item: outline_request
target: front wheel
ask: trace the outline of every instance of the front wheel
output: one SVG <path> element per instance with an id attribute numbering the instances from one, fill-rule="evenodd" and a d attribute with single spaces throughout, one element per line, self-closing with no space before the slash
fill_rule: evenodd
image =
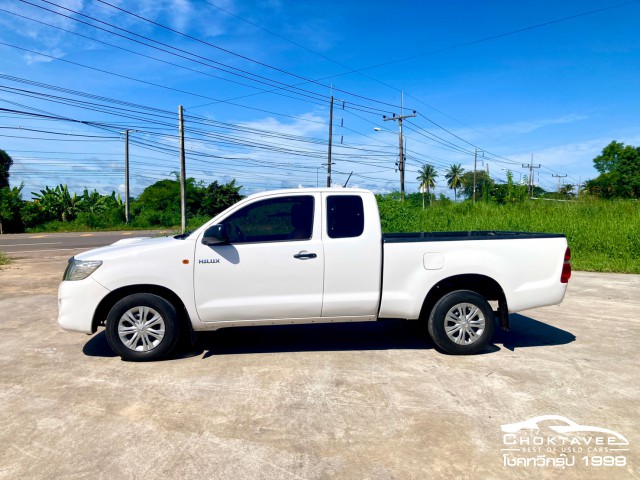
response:
<path id="1" fill-rule="evenodd" d="M 429 334 L 438 347 L 450 354 L 459 355 L 465 355 L 477 353 L 486 346 L 493 336 L 495 327 L 493 310 L 484 297 L 475 292 L 467 290 L 457 290 L 444 295 L 435 305 L 430 314 L 428 321 Z"/>
<path id="2" fill-rule="evenodd" d="M 177 323 L 177 314 L 174 306 L 163 298 L 156 295 L 145 293 L 137 293 L 123 298 L 114 305 L 107 316 L 106 329 L 106 335 L 107 341 L 112 350 L 126 360 L 141 361 L 148 361 L 157 360 L 168 354 L 174 347 L 178 338 Z"/>

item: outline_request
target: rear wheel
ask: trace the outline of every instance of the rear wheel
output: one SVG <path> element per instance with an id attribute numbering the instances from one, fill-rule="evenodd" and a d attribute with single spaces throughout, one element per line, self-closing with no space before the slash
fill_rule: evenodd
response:
<path id="1" fill-rule="evenodd" d="M 444 295 L 434 306 L 428 320 L 428 329 L 431 337 L 438 347 L 448 353 L 457 355 L 474 354 L 483 349 L 492 338 L 495 329 L 494 314 L 492 309 L 484 297 L 475 292 L 467 290 L 458 290 Z"/>
<path id="2" fill-rule="evenodd" d="M 173 305 L 161 297 L 146 293 L 140 293 L 127 296 L 116 303 L 112 308 L 107 317 L 106 328 L 106 336 L 108 343 L 112 350 L 126 360 L 141 361 L 157 360 L 168 354 L 174 347 L 178 338 L 176 310 Z"/>

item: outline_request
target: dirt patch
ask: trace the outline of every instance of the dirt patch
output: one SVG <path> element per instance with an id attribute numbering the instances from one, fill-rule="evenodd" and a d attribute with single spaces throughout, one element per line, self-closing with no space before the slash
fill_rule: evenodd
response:
<path id="1" fill-rule="evenodd" d="M 32 259 L 20 258 L 13 258 L 10 264 L 1 267 L 0 272 L 0 299 L 15 298 L 13 297 L 34 294 L 56 294 L 58 285 L 61 280 L 67 261 L 67 257 L 50 257 L 45 260 L 40 261 Z"/>

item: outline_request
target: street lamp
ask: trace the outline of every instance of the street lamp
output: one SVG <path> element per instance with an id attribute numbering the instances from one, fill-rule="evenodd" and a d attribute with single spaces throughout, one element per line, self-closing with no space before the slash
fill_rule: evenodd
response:
<path id="1" fill-rule="evenodd" d="M 377 132 L 384 132 L 394 134 L 396 134 L 396 132 L 380 127 L 374 127 L 373 130 Z M 404 137 L 405 147 L 405 153 L 406 151 L 406 137 Z M 397 166 L 399 166 L 399 163 L 396 163 Z"/>

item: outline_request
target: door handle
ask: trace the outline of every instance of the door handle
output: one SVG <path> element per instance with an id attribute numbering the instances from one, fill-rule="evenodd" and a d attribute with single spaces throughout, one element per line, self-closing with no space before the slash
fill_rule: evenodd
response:
<path id="1" fill-rule="evenodd" d="M 293 255 L 294 258 L 299 259 L 310 259 L 318 257 L 316 253 L 301 252 L 298 253 Z"/>

